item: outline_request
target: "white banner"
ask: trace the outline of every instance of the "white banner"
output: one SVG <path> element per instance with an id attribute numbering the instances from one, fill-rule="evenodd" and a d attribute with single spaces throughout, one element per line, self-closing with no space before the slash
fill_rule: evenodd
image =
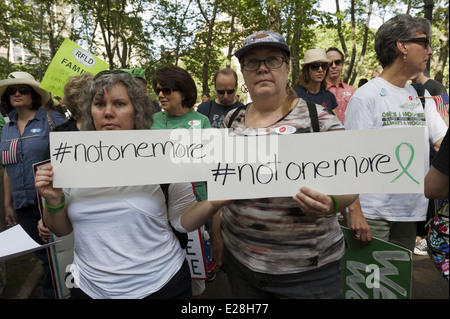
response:
<path id="1" fill-rule="evenodd" d="M 355 131 L 339 131 L 322 133 L 278 135 L 251 137 L 230 137 L 226 129 L 189 130 L 185 129 L 167 130 L 103 131 L 77 132 L 52 132 L 50 136 L 51 159 L 54 170 L 54 186 L 59 187 L 98 187 L 203 181 L 208 181 L 208 198 L 212 200 L 293 196 L 302 185 L 329 194 L 394 193 L 423 193 L 424 163 L 424 152 L 427 145 L 424 127 L 407 128 Z"/>

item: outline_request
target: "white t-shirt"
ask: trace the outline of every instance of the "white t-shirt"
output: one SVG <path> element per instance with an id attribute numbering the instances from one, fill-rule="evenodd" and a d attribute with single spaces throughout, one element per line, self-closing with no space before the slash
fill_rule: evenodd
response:
<path id="1" fill-rule="evenodd" d="M 164 195 L 159 185 L 149 185 L 126 187 L 94 188 L 65 189 L 68 212 L 74 231 L 74 260 L 71 270 L 76 285 L 93 298 L 134 298 L 143 298 L 160 289 L 172 278 L 181 267 L 186 257 L 169 224 L 179 231 L 186 232 L 180 224 L 182 212 L 196 200 L 190 183 L 170 184 L 168 191 L 169 193 L 168 212 Z"/>
<path id="2" fill-rule="evenodd" d="M 349 101 L 345 115 L 345 128 L 349 130 L 384 129 L 417 126 L 424 126 L 428 140 L 424 139 L 425 151 L 424 157 L 425 161 L 424 174 L 429 170 L 429 142 L 433 144 L 446 135 L 447 127 L 437 111 L 434 100 L 426 97 L 425 111 L 414 87 L 407 85 L 402 88 L 393 85 L 380 77 L 373 79 L 357 90 Z M 381 219 L 391 221 L 421 221 L 426 219 L 428 201 L 423 194 L 360 194 L 361 207 L 365 217 L 369 219 Z M 430 97 L 430 94 L 426 91 L 425 96 Z"/>

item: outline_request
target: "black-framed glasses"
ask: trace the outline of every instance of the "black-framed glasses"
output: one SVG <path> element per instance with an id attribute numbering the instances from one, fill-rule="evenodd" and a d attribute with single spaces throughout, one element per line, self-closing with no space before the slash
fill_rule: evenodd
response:
<path id="1" fill-rule="evenodd" d="M 234 89 L 230 90 L 216 90 L 217 93 L 221 95 L 224 95 L 226 93 L 229 95 L 233 94 L 236 90 Z"/>
<path id="2" fill-rule="evenodd" d="M 408 40 L 404 41 L 407 42 L 421 43 L 423 44 L 425 49 L 427 49 L 431 47 L 431 39 L 428 37 L 419 37 L 415 38 L 412 38 Z"/>
<path id="3" fill-rule="evenodd" d="M 155 90 L 156 95 L 158 95 L 162 92 L 164 96 L 170 96 L 172 92 L 177 91 L 176 89 L 173 89 L 169 87 L 165 87 L 159 88 L 158 86 Z"/>
<path id="4" fill-rule="evenodd" d="M 327 70 L 329 66 L 330 65 L 326 63 L 322 63 L 318 64 L 314 63 L 315 64 L 311 64 L 310 63 L 309 68 L 314 71 L 318 71 L 320 67 L 323 71 Z"/>
<path id="5" fill-rule="evenodd" d="M 334 63 L 337 67 L 338 66 L 342 65 L 344 61 L 340 59 L 336 60 L 332 60 L 329 64 L 329 67 L 332 67 Z"/>
<path id="6" fill-rule="evenodd" d="M 250 59 L 244 60 L 242 64 L 242 68 L 246 71 L 255 71 L 259 69 L 261 62 L 264 62 L 264 65 L 269 69 L 275 69 L 280 68 L 283 64 L 284 61 L 285 63 L 286 58 L 282 56 L 272 56 L 268 57 L 263 60 L 254 59 Z"/>
<path id="7" fill-rule="evenodd" d="M 22 95 L 26 95 L 31 94 L 32 90 L 30 87 L 18 87 L 20 88 L 14 87 L 8 87 L 5 92 L 9 95 L 15 95 L 17 91 Z"/>

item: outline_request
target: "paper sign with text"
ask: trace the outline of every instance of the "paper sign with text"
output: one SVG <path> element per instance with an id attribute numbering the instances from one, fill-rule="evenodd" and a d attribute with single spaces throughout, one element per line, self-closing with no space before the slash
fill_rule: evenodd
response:
<path id="1" fill-rule="evenodd" d="M 226 129 L 189 130 L 185 129 L 167 130 L 106 131 L 78 132 L 51 132 L 50 137 L 51 158 L 54 169 L 54 186 L 59 187 L 91 187 L 122 186 L 165 183 L 207 181 L 209 200 L 293 196 L 302 185 L 327 194 L 396 193 L 423 193 L 423 181 L 425 169 L 424 156 L 426 142 L 424 127 L 409 128 L 284 135 L 272 135 L 252 137 L 230 137 Z"/>
<path id="2" fill-rule="evenodd" d="M 89 52 L 67 38 L 66 38 L 53 58 L 41 82 L 40 87 L 62 98 L 64 95 L 64 87 L 68 81 L 72 76 L 88 72 L 94 75 L 101 71 L 108 69 L 109 65 Z"/>

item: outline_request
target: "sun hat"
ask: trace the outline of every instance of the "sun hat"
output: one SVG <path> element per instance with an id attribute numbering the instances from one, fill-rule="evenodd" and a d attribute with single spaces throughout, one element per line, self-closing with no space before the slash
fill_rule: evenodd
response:
<path id="1" fill-rule="evenodd" d="M 246 37 L 243 43 L 243 47 L 237 51 L 233 54 L 239 59 L 249 50 L 256 47 L 263 46 L 271 46 L 279 48 L 286 51 L 290 58 L 290 50 L 283 36 L 276 32 L 272 31 L 268 31 L 264 30 L 265 31 L 259 31 L 250 35 L 250 36 Z"/>
<path id="2" fill-rule="evenodd" d="M 41 102 L 44 104 L 49 100 L 51 96 L 49 92 L 39 87 L 40 83 L 36 81 L 34 77 L 30 74 L 26 72 L 18 71 L 17 72 L 13 72 L 8 75 L 6 79 L 0 81 L 0 97 L 3 95 L 7 87 L 13 85 L 17 85 L 22 84 L 27 85 L 33 88 L 41 97 Z"/>
<path id="3" fill-rule="evenodd" d="M 327 58 L 325 50 L 321 49 L 310 49 L 305 52 L 304 57 L 304 61 L 301 65 L 302 67 L 308 64 L 314 63 L 317 62 L 321 62 L 332 63 L 330 62 L 332 61 Z"/>

